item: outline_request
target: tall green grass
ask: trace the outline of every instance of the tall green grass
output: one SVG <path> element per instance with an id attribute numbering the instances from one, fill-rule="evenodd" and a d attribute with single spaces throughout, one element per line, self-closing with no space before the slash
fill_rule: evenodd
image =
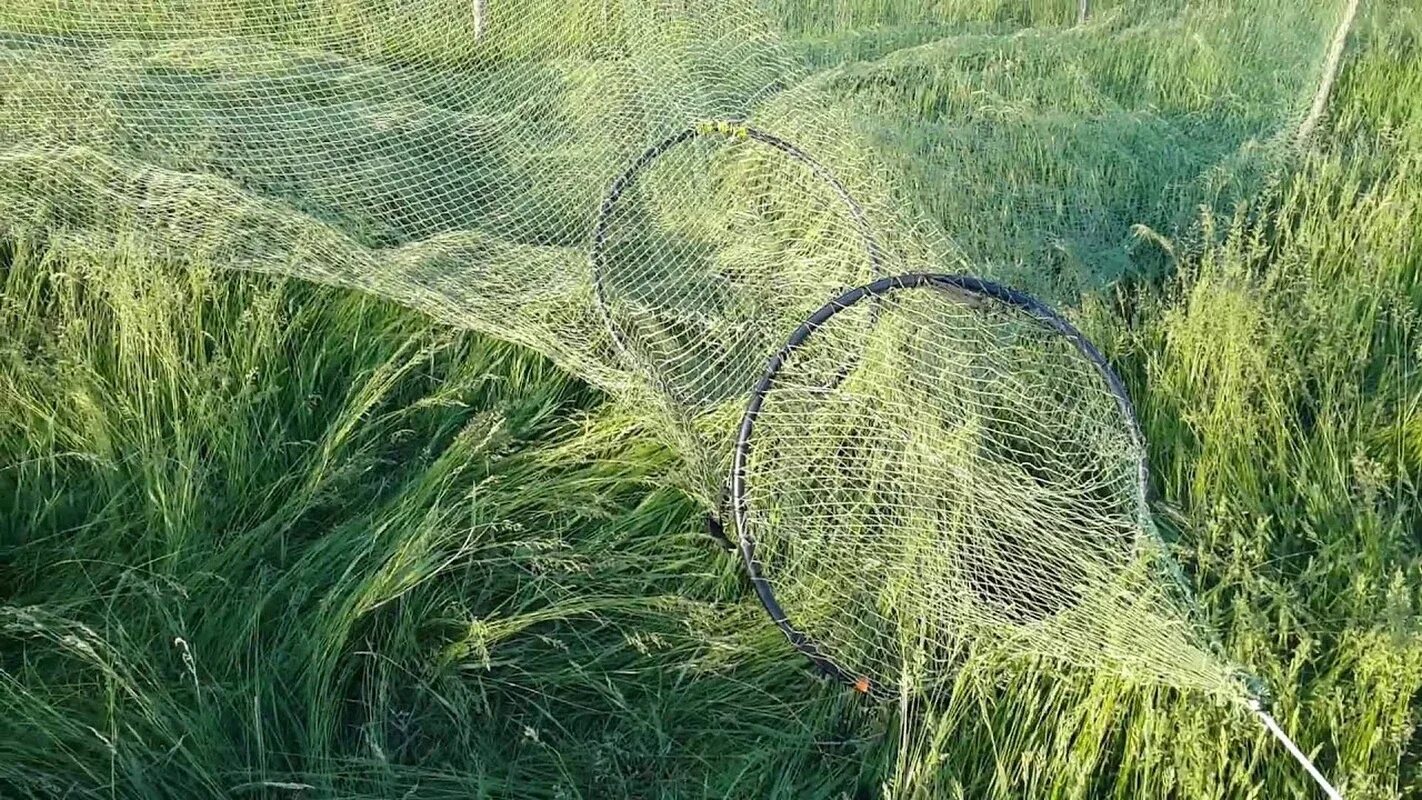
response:
<path id="1" fill-rule="evenodd" d="M 549 797 L 1308 797 L 1307 777 L 1247 716 L 1189 695 L 1031 664 L 1001 665 L 970 659 L 939 707 L 880 708 L 816 679 L 754 605 L 733 560 L 705 541 L 696 507 L 661 485 L 671 458 L 620 409 L 533 356 L 358 294 L 182 263 L 149 263 L 124 250 L 91 252 L 12 231 L 0 260 L 0 797 Z M 1143 230 L 1140 244 L 1173 265 L 1173 279 L 1093 294 L 1076 315 L 1126 375 L 1150 440 L 1160 515 L 1226 648 L 1276 687 L 1278 715 L 1353 799 L 1422 795 L 1422 746 L 1415 734 L 1422 680 L 1422 513 L 1417 504 L 1422 444 L 1422 74 L 1415 65 L 1422 20 L 1398 11 L 1371 20 L 1337 89 L 1325 145 L 1254 205 L 1205 215 L 1209 247 L 1186 253 Z"/>

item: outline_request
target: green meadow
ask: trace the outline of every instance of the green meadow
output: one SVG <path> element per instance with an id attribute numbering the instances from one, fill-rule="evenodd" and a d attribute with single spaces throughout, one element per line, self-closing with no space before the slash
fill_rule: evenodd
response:
<path id="1" fill-rule="evenodd" d="M 881 706 L 816 676 L 760 609 L 737 561 L 705 536 L 704 509 L 668 485 L 677 457 L 626 408 L 531 352 L 364 293 L 202 263 L 157 261 L 143 248 L 90 248 L 0 220 L 0 798 L 1041 798 L 1299 798 L 1321 796 L 1291 758 L 1245 713 L 1192 694 L 1031 662 L 1007 665 L 969 657 L 939 704 Z M 1085 30 L 1066 38 L 997 36 L 1030 25 L 1071 25 L 1076 3 L 982 4 L 980 34 L 932 51 L 942 32 L 890 0 L 842 0 L 814 18 L 773 2 L 806 65 L 851 62 L 823 79 L 847 104 L 883 126 L 873 134 L 919 188 L 921 212 L 956 232 L 966 255 L 993 254 L 1009 279 L 1045 249 L 1072 316 L 1125 377 L 1149 441 L 1156 515 L 1224 648 L 1274 687 L 1277 717 L 1351 800 L 1422 797 L 1422 210 L 1422 11 L 1403 3 L 1365 3 L 1315 137 L 1266 175 L 1198 192 L 1201 167 L 1255 134 L 1252 120 L 1160 105 L 1175 86 L 1229 85 L 1228 70 L 1264 69 L 1275 54 L 1261 49 L 1239 64 L 1159 63 L 1159 76 L 1096 74 L 1111 93 L 1075 96 L 1051 82 L 1062 51 L 1086 65 L 1120 56 Z M 1032 76 L 965 87 L 965 70 L 996 52 Z M 1062 145 L 1058 160 L 1018 175 L 1002 166 L 1044 136 Z M 993 181 L 1039 186 L 1039 208 L 994 207 Z M 972 164 L 955 158 L 992 120 L 970 112 L 992 104 L 1003 127 Z M 1167 153 L 1185 135 L 1201 143 L 1199 160 L 1132 161 L 1122 153 Z M 1034 88 L 1093 122 L 1072 132 L 1030 95 Z M 1169 29 L 1131 41 L 1170 52 Z M 1150 220 L 1123 249 L 1116 234 L 1138 217 Z"/>

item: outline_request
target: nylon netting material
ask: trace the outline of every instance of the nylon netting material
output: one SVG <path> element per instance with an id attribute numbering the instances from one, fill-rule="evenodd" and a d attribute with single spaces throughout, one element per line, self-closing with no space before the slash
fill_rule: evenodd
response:
<path id="1" fill-rule="evenodd" d="M 952 674 L 964 640 L 1055 656 L 1079 664 L 1158 677 L 1169 663 L 1169 681 L 1216 690 L 1223 676 L 1206 631 L 1193 622 L 1181 586 L 1170 572 L 1147 509 L 1143 444 L 1131 408 L 1097 350 L 1051 314 L 920 277 L 917 282 L 879 281 L 873 293 L 839 301 L 799 332 L 750 405 L 736 483 L 737 518 L 752 559 L 794 637 L 803 635 L 842 674 L 882 693 L 921 687 Z"/>
<path id="2" fill-rule="evenodd" d="M 0 8 L 0 229 L 15 236 L 46 232 L 56 249 L 124 247 L 149 257 L 284 274 L 368 291 L 541 352 L 636 409 L 684 458 L 683 488 L 713 509 L 729 467 L 737 419 L 764 361 L 807 314 L 846 288 L 889 273 L 964 271 L 987 275 L 1062 303 L 1153 261 L 1137 226 L 1181 235 L 1201 204 L 1224 208 L 1257 192 L 1286 158 L 1319 79 L 1339 2 L 1097 2 L 1084 24 L 1070 2 L 809 3 L 622 0 L 317 0 L 279 4 L 238 0 L 12 0 Z M 1000 453 L 962 468 L 972 424 L 1018 425 L 1040 465 L 1103 464 L 1113 419 L 1060 362 L 1059 386 L 1025 367 L 1036 362 L 996 319 L 947 315 L 947 307 L 927 314 L 936 333 L 998 366 L 992 389 L 1037 402 L 998 420 L 985 405 L 952 421 L 936 418 L 976 402 L 964 385 L 934 385 L 959 365 L 889 357 L 851 341 L 843 396 L 882 403 L 896 392 L 941 404 L 920 420 L 900 408 L 890 441 L 863 433 L 861 462 L 839 479 L 809 466 L 799 482 L 771 463 L 754 493 L 768 507 L 801 514 L 793 529 L 833 538 L 882 531 L 874 548 L 816 555 L 785 582 L 809 621 L 851 609 L 839 622 L 898 644 L 898 656 L 840 637 L 849 658 L 912 677 L 944 660 L 953 643 L 971 640 L 1221 693 L 1233 692 L 1223 663 L 1201 653 L 1188 610 L 1136 556 L 1106 545 L 1129 527 L 1135 543 L 1156 541 L 1134 494 L 1090 502 L 1062 479 L 1028 483 Z M 846 518 L 841 532 L 805 492 L 821 484 L 843 492 L 854 474 L 891 480 L 903 498 Z M 776 423 L 781 401 L 768 401 L 764 433 L 782 438 L 787 459 L 829 454 L 830 442 Z M 919 590 L 894 579 L 921 562 L 931 519 L 945 546 Z M 1019 580 L 1066 583 L 1051 602 L 1011 587 Z M 878 600 L 858 593 L 869 579 L 895 588 Z M 841 426 L 874 409 L 852 405 L 834 412 Z M 977 579 L 957 554 L 975 548 L 984 571 Z M 890 596 L 914 613 L 871 614 Z M 922 483 L 953 469 L 969 469 L 955 484 Z M 899 336 L 896 305 L 878 336 Z M 838 379 L 821 375 L 804 385 L 832 391 Z M 966 585 L 971 591 L 948 603 L 943 593 Z M 936 440 L 914 426 L 937 420 Z"/>

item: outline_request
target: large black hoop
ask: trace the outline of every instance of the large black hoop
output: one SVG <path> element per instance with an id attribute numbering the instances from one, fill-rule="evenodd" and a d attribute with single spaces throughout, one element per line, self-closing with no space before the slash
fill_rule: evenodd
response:
<path id="1" fill-rule="evenodd" d="M 934 288 L 965 299 L 994 302 L 1021 313 L 1051 331 L 1068 339 L 1080 354 L 1096 368 L 1125 420 L 1132 442 L 1140 456 L 1136 475 L 1141 498 L 1149 497 L 1149 470 L 1143 433 L 1125 386 L 1098 349 L 1073 325 L 1047 305 L 1028 294 L 973 276 L 919 273 L 882 278 L 848 291 L 817 310 L 791 334 L 784 346 L 770 358 L 764 373 L 751 392 L 736 440 L 730 480 L 730 500 L 738 534 L 737 546 L 758 599 L 792 645 L 826 674 L 874 697 L 888 697 L 888 688 L 875 683 L 869 676 L 851 674 L 834 661 L 813 638 L 796 628 L 779 603 L 755 553 L 756 543 L 751 530 L 750 510 L 746 492 L 746 468 L 756 419 L 769 392 L 774 388 L 777 376 L 791 354 L 831 318 L 863 301 L 905 289 Z"/>

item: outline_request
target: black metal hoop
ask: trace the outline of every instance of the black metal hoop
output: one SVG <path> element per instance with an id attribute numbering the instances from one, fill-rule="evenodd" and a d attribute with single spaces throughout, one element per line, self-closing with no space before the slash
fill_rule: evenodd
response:
<path id="1" fill-rule="evenodd" d="M 649 147 L 622 173 L 612 182 L 601 204 L 593 233 L 590 255 L 595 302 L 623 358 L 631 358 L 628 346 L 612 318 L 603 281 L 606 270 L 606 239 L 613 212 L 623 196 L 643 172 L 668 151 L 695 138 L 715 136 L 759 142 L 806 166 L 810 172 L 829 186 L 844 204 L 863 240 L 872 275 L 881 275 L 884 260 L 883 251 L 872 231 L 863 208 L 838 178 L 814 158 L 787 140 L 748 125 L 730 121 L 718 121 L 694 125 L 678 132 Z"/>
<path id="2" fill-rule="evenodd" d="M 828 185 L 845 206 L 863 241 L 872 276 L 883 275 L 884 256 L 882 248 L 873 233 L 863 208 L 838 178 L 819 162 L 797 146 L 782 138 L 751 126 L 729 121 L 719 121 L 699 124 L 684 129 L 649 147 L 622 173 L 612 182 L 601 204 L 592 237 L 590 256 L 595 304 L 621 358 L 634 368 L 639 366 L 630 344 L 612 317 L 604 281 L 606 270 L 606 239 L 613 212 L 626 191 L 633 186 L 639 176 L 665 153 L 695 138 L 714 136 L 759 142 L 806 166 L 812 174 Z M 708 534 L 729 551 L 735 548 L 726 535 L 721 518 L 729 488 L 723 486 L 721 507 L 706 516 Z M 664 394 L 674 397 L 671 386 L 665 385 L 655 369 L 650 372 Z"/>
<path id="3" fill-rule="evenodd" d="M 904 289 L 931 288 L 975 300 L 984 299 L 1011 308 L 1069 340 L 1080 354 L 1096 368 L 1127 424 L 1128 432 L 1140 456 L 1136 475 L 1141 498 L 1149 497 L 1149 471 L 1142 430 L 1124 384 L 1097 348 L 1073 325 L 1047 305 L 1028 294 L 972 276 L 943 274 L 915 273 L 883 278 L 848 291 L 816 311 L 792 333 L 784 346 L 769 361 L 765 372 L 753 389 L 737 435 L 730 484 L 732 512 L 737 525 L 739 551 L 757 597 L 792 645 L 831 677 L 851 685 L 863 693 L 880 698 L 889 697 L 888 688 L 875 683 L 869 676 L 851 674 L 825 653 L 819 643 L 796 627 L 779 603 L 755 553 L 756 543 L 751 528 L 749 503 L 746 494 L 746 469 L 756 418 L 781 369 L 791 354 L 832 317 L 863 301 Z"/>

